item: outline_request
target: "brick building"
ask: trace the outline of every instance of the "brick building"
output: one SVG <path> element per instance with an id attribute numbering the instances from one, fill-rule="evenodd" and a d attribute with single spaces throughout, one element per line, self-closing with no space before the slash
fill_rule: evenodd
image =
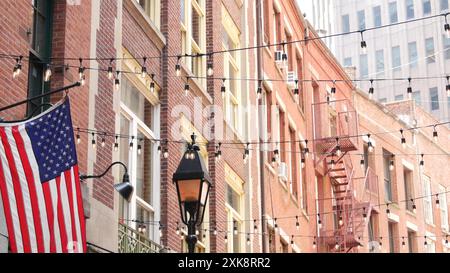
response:
<path id="1" fill-rule="evenodd" d="M 84 67 L 84 85 L 67 92 L 71 99 L 73 123 L 80 140 L 77 151 L 81 173 L 100 174 L 113 162 L 120 161 L 127 165 L 134 192 L 129 202 L 115 193 L 113 186 L 122 177 L 123 169 L 119 166 L 102 178 L 83 182 L 83 194 L 90 251 L 137 252 L 186 251 L 185 228 L 181 225 L 176 191 L 172 178 L 193 132 L 212 179 L 212 186 L 204 222 L 198 230 L 197 252 L 307 252 L 380 251 L 378 243 L 384 237 L 382 249 L 400 251 L 401 241 L 388 239 L 410 236 L 414 251 L 431 251 L 434 241 L 435 251 L 447 251 L 440 240 L 445 223 L 446 206 L 430 212 L 429 204 L 435 200 L 417 203 L 417 214 L 408 212 L 412 207 L 401 202 L 405 197 L 416 196 L 448 187 L 448 130 L 439 127 L 440 142 L 430 144 L 431 128 L 415 131 L 414 142 L 408 128 L 437 122 L 409 102 L 382 106 L 369 100 L 352 84 L 351 79 L 305 20 L 296 1 L 185 0 L 181 1 L 156 0 L 50 1 L 8 1 L 0 3 L 10 12 L 0 15 L 5 22 L 0 28 L 0 53 L 24 55 L 23 73 L 14 79 L 10 76 L 16 60 L 7 57 L 0 61 L 0 85 L 1 90 L 0 107 L 79 81 L 78 66 Z M 59 101 L 61 94 L 0 113 L 3 120 L 14 120 L 40 111 L 40 104 Z M 376 151 L 367 156 L 367 139 L 350 137 L 363 132 L 374 134 L 404 128 L 408 143 L 407 149 L 399 148 L 400 136 L 395 134 L 375 135 L 370 139 Z M 385 150 L 395 155 L 395 171 L 386 176 L 383 156 Z M 419 174 L 419 153 L 441 153 L 443 157 L 425 156 L 425 170 Z M 392 203 L 389 217 L 380 205 L 387 196 Z M 279 44 L 250 50 L 235 50 L 260 44 Z M 48 62 L 52 70 L 51 80 L 45 83 L 44 78 Z M 7 242 L 0 237 L 0 251 L 7 252 Z M 0 233 L 5 234 L 4 218 L 0 212 Z M 427 237 L 427 250 L 422 247 L 422 240 L 413 233 Z M 358 224 L 363 217 L 361 207 L 370 219 Z M 362 154 L 366 164 L 363 169 L 359 166 Z M 181 67 L 178 77 L 175 69 L 177 63 Z M 34 10 L 24 17 L 23 10 Z M 290 43 L 307 38 L 311 41 Z M 248 159 L 243 159 L 247 147 Z"/>

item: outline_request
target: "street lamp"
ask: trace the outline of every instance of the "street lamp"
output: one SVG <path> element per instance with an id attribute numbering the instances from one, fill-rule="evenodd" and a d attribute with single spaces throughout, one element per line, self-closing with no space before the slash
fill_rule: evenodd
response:
<path id="1" fill-rule="evenodd" d="M 103 177 L 112 167 L 113 166 L 118 164 L 124 167 L 125 171 L 125 172 L 122 178 L 122 182 L 118 184 L 114 185 L 114 187 L 124 199 L 126 199 L 128 202 L 133 192 L 133 187 L 130 183 L 129 181 L 129 177 L 126 165 L 121 162 L 118 161 L 113 163 L 101 174 L 99 175 L 80 175 L 80 180 L 90 179 L 94 179 Z"/>
<path id="2" fill-rule="evenodd" d="M 173 181 L 176 185 L 180 210 L 182 222 L 188 227 L 188 236 L 186 236 L 186 241 L 188 245 L 189 253 L 194 253 L 195 246 L 197 241 L 196 230 L 196 226 L 200 225 L 203 221 L 205 209 L 211 184 L 211 179 L 203 161 L 199 153 L 199 148 L 195 142 L 195 134 L 191 135 L 192 142 L 188 147 L 176 171 L 173 175 Z"/>

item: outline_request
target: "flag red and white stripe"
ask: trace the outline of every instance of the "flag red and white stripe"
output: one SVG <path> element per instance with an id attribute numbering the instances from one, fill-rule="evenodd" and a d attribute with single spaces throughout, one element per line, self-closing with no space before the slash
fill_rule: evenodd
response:
<path id="1" fill-rule="evenodd" d="M 31 130 L 26 129 L 27 123 L 8 126 L 0 126 L 0 189 L 6 221 L 11 252 L 25 253 L 86 252 L 85 223 L 81 191 L 78 174 L 78 164 L 72 164 L 66 169 L 58 173 L 54 178 L 47 181 L 42 181 L 42 163 L 36 155 L 38 153 L 29 134 Z M 53 163 L 58 166 L 65 160 Z M 69 139 L 73 141 L 73 132 Z"/>

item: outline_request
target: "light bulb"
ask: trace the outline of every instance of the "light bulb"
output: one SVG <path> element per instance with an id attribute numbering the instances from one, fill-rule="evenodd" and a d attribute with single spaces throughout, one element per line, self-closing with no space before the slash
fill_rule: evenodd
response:
<path id="1" fill-rule="evenodd" d="M 141 77 L 144 78 L 146 77 L 147 73 L 147 69 L 144 65 L 141 69 Z"/>
<path id="2" fill-rule="evenodd" d="M 115 90 L 118 91 L 119 91 L 120 87 L 120 81 L 117 77 L 115 80 Z"/>
<path id="3" fill-rule="evenodd" d="M 47 64 L 47 65 L 44 75 L 44 81 L 46 82 L 50 81 L 51 75 L 52 77 L 52 72 L 50 67 L 51 66 Z"/>
<path id="4" fill-rule="evenodd" d="M 169 157 L 169 153 L 167 149 L 166 148 L 163 154 L 163 157 L 167 159 Z"/>
<path id="5" fill-rule="evenodd" d="M 207 74 L 208 76 L 212 76 L 214 72 L 213 70 L 213 66 L 210 62 L 210 64 L 208 64 Z"/>
<path id="6" fill-rule="evenodd" d="M 150 84 L 150 90 L 153 94 L 155 91 L 155 83 L 152 81 Z"/>
<path id="7" fill-rule="evenodd" d="M 140 144 L 138 144 L 137 149 L 138 156 L 139 154 L 140 156 L 142 152 L 142 148 Z"/>
<path id="8" fill-rule="evenodd" d="M 175 69 L 177 78 L 178 77 L 181 75 L 181 68 L 180 64 L 176 64 Z"/>
<path id="9" fill-rule="evenodd" d="M 106 139 L 102 138 L 101 145 L 102 147 L 106 147 L 105 146 L 106 142 L 105 144 L 105 140 Z"/>
<path id="10" fill-rule="evenodd" d="M 113 77 L 113 70 L 112 66 L 109 66 L 108 69 L 107 76 L 109 80 L 110 78 L 110 81 Z"/>
<path id="11" fill-rule="evenodd" d="M 436 144 L 438 141 L 438 131 L 437 133 L 436 129 L 434 129 L 433 134 L 433 139 Z"/>
<path id="12" fill-rule="evenodd" d="M 185 96 L 188 96 L 189 94 L 190 87 L 189 84 L 186 84 L 184 89 L 185 93 Z"/>

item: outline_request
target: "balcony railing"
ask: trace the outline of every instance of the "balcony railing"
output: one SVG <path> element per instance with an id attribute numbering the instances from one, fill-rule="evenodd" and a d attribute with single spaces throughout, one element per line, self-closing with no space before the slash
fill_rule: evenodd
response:
<path id="1" fill-rule="evenodd" d="M 121 253 L 159 253 L 163 248 L 158 244 L 154 242 L 148 238 L 144 235 L 138 232 L 132 228 L 124 224 L 119 223 L 119 229 L 118 252 Z"/>

